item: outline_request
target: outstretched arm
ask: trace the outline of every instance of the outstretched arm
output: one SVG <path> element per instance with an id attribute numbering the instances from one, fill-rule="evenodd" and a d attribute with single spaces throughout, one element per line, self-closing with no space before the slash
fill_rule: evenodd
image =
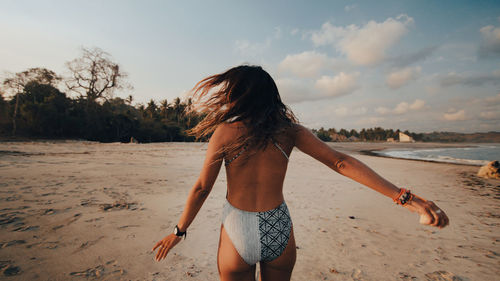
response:
<path id="1" fill-rule="evenodd" d="M 209 141 L 206 153 L 204 164 L 202 170 L 198 179 L 190 191 L 187 200 L 185 207 L 177 225 L 181 232 L 185 232 L 194 219 L 200 209 L 211 191 L 221 167 L 222 158 L 218 151 L 222 146 L 222 139 L 223 135 L 221 131 L 223 127 L 219 126 L 215 131 Z M 153 247 L 153 251 L 159 247 L 159 250 L 155 257 L 157 261 L 163 259 L 176 244 L 180 242 L 181 238 L 172 233 L 161 240 Z"/>
<path id="2" fill-rule="evenodd" d="M 379 192 L 387 197 L 394 198 L 398 196 L 400 189 L 396 186 L 379 175 L 363 163 L 355 158 L 335 150 L 330 147 L 318 138 L 308 129 L 301 125 L 297 125 L 297 132 L 295 140 L 295 144 L 300 150 L 318 160 L 337 172 Z M 416 197 L 404 206 L 412 212 L 416 212 L 427 217 L 427 221 L 421 222 L 441 228 L 446 226 L 449 221 L 445 213 L 436 206 L 432 201 L 429 201 Z"/>

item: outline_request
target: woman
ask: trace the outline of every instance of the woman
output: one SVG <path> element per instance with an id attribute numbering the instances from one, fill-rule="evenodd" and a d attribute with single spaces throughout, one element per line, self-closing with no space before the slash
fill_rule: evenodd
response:
<path id="1" fill-rule="evenodd" d="M 261 280 L 290 280 L 296 257 L 296 250 L 292 224 L 282 191 L 289 155 L 294 147 L 318 160 L 337 172 L 382 193 L 413 212 L 417 212 L 426 220 L 420 222 L 441 228 L 445 227 L 449 221 L 445 213 L 432 202 L 413 195 L 405 189 L 400 189 L 377 174 L 357 159 L 333 149 L 320 140 L 306 128 L 299 124 L 290 109 L 282 103 L 277 87 L 270 75 L 260 67 L 243 65 L 230 69 L 226 72 L 203 79 L 194 87 L 195 109 L 204 113 L 206 117 L 189 132 L 199 138 L 213 133 L 208 144 L 205 161 L 200 176 L 188 195 L 186 206 L 173 233 L 160 240 L 152 250 L 159 249 L 156 255 L 158 261 L 166 257 L 167 253 L 180 241 L 210 192 L 224 160 L 227 177 L 227 193 L 222 212 L 222 219 L 218 253 L 218 268 L 221 280 L 254 280 L 256 263 L 260 262 Z"/>

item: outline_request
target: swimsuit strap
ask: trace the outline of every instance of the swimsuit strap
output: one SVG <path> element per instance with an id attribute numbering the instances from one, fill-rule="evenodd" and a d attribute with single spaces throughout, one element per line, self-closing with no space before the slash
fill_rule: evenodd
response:
<path id="1" fill-rule="evenodd" d="M 241 151 L 229 160 L 225 160 L 225 166 L 227 166 L 238 157 L 247 149 L 247 145 L 245 145 Z M 273 143 L 283 154 L 287 160 L 288 162 L 289 158 L 286 153 L 277 142 L 273 139 L 272 138 Z"/>
<path id="2" fill-rule="evenodd" d="M 225 160 L 225 166 L 227 166 L 234 160 L 239 156 L 247 149 L 247 145 L 245 145 L 241 151 L 232 158 L 229 160 Z"/>
<path id="3" fill-rule="evenodd" d="M 278 144 L 278 143 L 273 140 L 273 144 L 281 151 L 287 160 L 289 160 L 289 158 L 286 153 Z"/>

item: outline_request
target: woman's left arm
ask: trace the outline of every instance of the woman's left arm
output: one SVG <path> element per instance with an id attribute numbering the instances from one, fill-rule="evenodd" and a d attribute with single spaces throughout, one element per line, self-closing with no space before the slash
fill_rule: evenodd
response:
<path id="1" fill-rule="evenodd" d="M 189 193 L 186 204 L 179 221 L 177 225 L 180 232 L 185 232 L 194 219 L 200 209 L 211 191 L 220 170 L 222 162 L 222 155 L 220 154 L 220 150 L 223 144 L 223 125 L 219 125 L 216 129 L 211 137 L 207 148 L 206 155 L 203 167 L 199 177 Z M 181 238 L 172 233 L 156 243 L 152 250 L 159 248 L 155 258 L 158 261 L 166 257 L 168 253 L 176 244 L 180 242 Z"/>

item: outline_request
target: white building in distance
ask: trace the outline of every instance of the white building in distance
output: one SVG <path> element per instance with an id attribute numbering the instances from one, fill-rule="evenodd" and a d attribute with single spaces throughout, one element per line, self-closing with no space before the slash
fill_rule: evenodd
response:
<path id="1" fill-rule="evenodd" d="M 399 142 L 415 142 L 412 137 L 411 137 L 404 133 L 400 132 L 399 133 Z"/>

